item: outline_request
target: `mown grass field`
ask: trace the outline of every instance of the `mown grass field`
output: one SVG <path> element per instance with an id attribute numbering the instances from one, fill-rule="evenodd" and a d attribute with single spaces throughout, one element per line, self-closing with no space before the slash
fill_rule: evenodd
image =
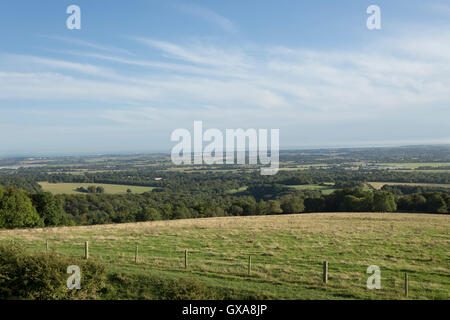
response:
<path id="1" fill-rule="evenodd" d="M 333 188 L 333 185 L 325 186 L 310 184 L 306 184 L 304 185 L 293 185 L 287 186 L 294 188 L 298 190 L 317 190 L 321 191 L 324 195 L 330 194 L 336 190 L 337 189 Z"/>
<path id="2" fill-rule="evenodd" d="M 241 192 L 246 191 L 248 187 L 247 186 L 243 186 L 245 187 L 242 187 L 235 189 L 230 190 L 226 193 L 230 194 L 233 194 Z"/>
<path id="3" fill-rule="evenodd" d="M 142 193 L 150 191 L 154 188 L 152 187 L 133 186 L 127 185 L 101 184 L 99 183 L 59 183 L 39 182 L 44 191 L 50 192 L 53 194 L 81 194 L 75 190 L 80 187 L 84 187 L 86 188 L 90 186 L 100 186 L 104 188 L 106 194 L 120 194 L 127 193 L 128 188 L 134 193 Z"/>
<path id="4" fill-rule="evenodd" d="M 432 167 L 436 168 L 441 167 L 445 167 L 450 166 L 450 162 L 422 162 L 402 163 L 394 162 L 392 163 L 375 163 L 376 165 L 383 166 L 393 166 L 401 168 L 405 168 L 414 169 L 421 167 Z"/>
<path id="5" fill-rule="evenodd" d="M 285 187 L 288 187 L 293 188 L 299 190 L 318 190 L 322 192 L 324 194 L 330 194 L 337 189 L 333 188 L 333 184 L 325 185 L 310 184 L 306 184 L 304 185 L 285 185 Z M 233 194 L 245 191 L 249 187 L 245 186 L 237 189 L 233 189 L 228 191 L 229 194 Z"/>
<path id="6" fill-rule="evenodd" d="M 195 219 L 81 227 L 62 227 L 56 228 L 0 231 L 0 243 L 18 242 L 31 252 L 45 251 L 45 241 L 49 240 L 50 250 L 65 256 L 79 257 L 84 255 L 84 241 L 89 240 L 90 259 L 106 263 L 109 274 L 117 274 L 116 279 L 121 279 L 123 288 L 108 299 L 150 299 L 159 298 L 148 283 L 152 279 L 163 279 L 172 281 L 187 280 L 197 281 L 214 292 L 232 291 L 235 298 L 256 297 L 283 299 L 404 299 L 403 290 L 404 271 L 409 273 L 409 299 L 449 299 L 450 287 L 450 215 L 390 213 L 319 213 L 311 214 Z M 382 290 L 368 290 L 365 285 L 369 275 L 365 272 L 370 264 L 381 267 Z M 322 282 L 322 264 L 325 259 L 329 262 L 329 282 L 326 286 Z M 250 277 L 247 273 L 248 255 L 252 255 L 252 271 Z M 184 249 L 188 249 L 188 270 L 184 269 Z M 139 245 L 139 263 L 134 263 L 135 245 Z"/>

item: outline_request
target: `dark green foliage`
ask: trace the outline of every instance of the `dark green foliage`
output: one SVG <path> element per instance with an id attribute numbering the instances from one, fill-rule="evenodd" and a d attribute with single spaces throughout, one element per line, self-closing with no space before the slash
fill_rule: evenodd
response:
<path id="1" fill-rule="evenodd" d="M 348 189 L 338 190 L 327 196 L 325 196 L 325 211 L 332 212 L 392 212 L 396 211 L 396 204 L 394 196 L 390 193 L 385 191 L 364 191 L 358 188 Z M 307 202 L 309 206 L 317 205 L 317 199 L 312 202 Z M 308 211 L 312 209 L 309 207 Z"/>
<path id="2" fill-rule="evenodd" d="M 445 193 L 431 192 L 430 193 L 416 194 L 408 195 L 400 197 L 397 202 L 399 211 L 422 212 L 447 213 L 449 213 L 450 207 L 450 195 Z"/>
<path id="3" fill-rule="evenodd" d="M 287 187 L 280 184 L 270 183 L 272 184 L 254 184 L 248 187 L 247 191 L 246 193 L 253 196 L 258 202 L 261 199 L 267 200 L 274 199 L 283 195 L 288 194 L 289 194 L 291 190 Z"/>
<path id="4" fill-rule="evenodd" d="M 395 200 L 394 195 L 386 191 L 377 191 L 373 192 L 373 198 L 372 202 L 371 211 L 382 212 L 395 212 L 397 209 L 397 205 Z"/>
<path id="5" fill-rule="evenodd" d="M 305 207 L 305 211 L 308 212 L 322 212 L 326 211 L 326 202 L 324 197 L 320 197 L 316 198 L 306 198 L 304 201 Z"/>
<path id="6" fill-rule="evenodd" d="M 57 299 L 97 299 L 105 287 L 105 268 L 100 264 L 80 259 L 61 257 L 54 254 L 27 254 L 21 247 L 11 244 L 10 246 L 4 245 L 0 245 L 0 299 L 36 299 L 40 300 Z M 67 280 L 71 274 L 67 274 L 67 268 L 71 265 L 76 265 L 80 267 L 81 273 L 81 290 L 69 290 L 67 287 Z"/>
<path id="7" fill-rule="evenodd" d="M 25 176 L 20 176 L 13 174 L 4 174 L 0 175 L 0 186 L 2 186 L 6 188 L 11 187 L 22 189 L 29 192 L 37 192 L 42 191 L 41 187 L 32 176 L 24 175 Z"/>
<path id="8" fill-rule="evenodd" d="M 159 211 L 153 208 L 143 208 L 137 213 L 136 220 L 137 221 L 151 221 L 160 220 L 162 219 L 161 215 Z"/>
<path id="9" fill-rule="evenodd" d="M 418 193 L 433 192 L 437 192 L 450 194 L 450 188 L 439 187 L 427 186 L 420 186 L 400 185 L 385 185 L 380 189 L 387 191 L 388 191 L 396 195 L 404 195 Z"/>
<path id="10" fill-rule="evenodd" d="M 7 229 L 17 228 L 40 227 L 44 225 L 42 220 L 33 206 L 30 198 L 22 191 L 13 187 L 8 188 L 8 189 L 0 191 L 0 228 L 9 228 Z"/>
<path id="11" fill-rule="evenodd" d="M 274 297 L 265 293 L 246 292 L 245 290 L 238 290 L 227 288 L 209 286 L 202 282 L 191 278 L 165 278 L 150 276 L 136 275 L 132 275 L 120 273 L 111 275 L 108 280 L 110 286 L 103 297 L 106 299 L 128 299 L 132 298 L 145 299 L 170 300 L 234 300 L 238 299 L 243 300 L 254 300 L 273 299 Z"/>
<path id="12" fill-rule="evenodd" d="M 293 195 L 288 195 L 290 196 L 285 196 L 281 198 L 281 208 L 284 214 L 285 213 L 299 213 L 304 212 L 305 209 L 304 200 L 302 197 Z"/>
<path id="13" fill-rule="evenodd" d="M 39 192 L 31 195 L 31 200 L 39 215 L 43 220 L 45 226 L 57 226 L 62 225 L 66 223 L 66 215 L 62 207 L 62 203 L 57 199 L 49 192 Z"/>
<path id="14" fill-rule="evenodd" d="M 99 186 L 90 186 L 87 188 L 83 187 L 79 187 L 75 190 L 78 192 L 84 193 L 97 194 L 103 194 L 105 191 L 103 187 Z"/>
<path id="15" fill-rule="evenodd" d="M 335 183 L 334 187 L 338 189 L 342 189 L 357 188 L 361 188 L 363 187 L 363 183 L 360 181 L 347 181 L 337 180 L 339 181 L 335 181 Z"/>

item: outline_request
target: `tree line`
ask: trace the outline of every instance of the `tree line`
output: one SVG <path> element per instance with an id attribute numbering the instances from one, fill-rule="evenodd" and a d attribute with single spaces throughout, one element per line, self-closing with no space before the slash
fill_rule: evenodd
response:
<path id="1" fill-rule="evenodd" d="M 385 190 L 364 190 L 358 187 L 337 190 L 326 196 L 317 191 L 301 192 L 278 185 L 263 184 L 250 186 L 246 191 L 235 195 L 223 194 L 219 197 L 203 193 L 176 193 L 160 190 L 139 194 L 110 195 L 106 194 L 54 195 L 47 192 L 30 193 L 14 187 L 0 188 L 0 228 L 19 228 L 67 225 L 84 225 L 191 218 L 277 214 L 291 214 L 307 212 L 394 212 L 398 211 L 409 212 L 449 213 L 450 197 L 447 193 L 431 192 L 397 195 Z"/>
<path id="2" fill-rule="evenodd" d="M 57 199 L 50 193 L 45 192 L 29 193 L 23 190 L 13 187 L 4 188 L 0 186 L 0 228 L 10 229 L 15 228 L 24 228 L 65 225 L 69 223 L 67 215 L 63 208 L 61 201 Z"/>

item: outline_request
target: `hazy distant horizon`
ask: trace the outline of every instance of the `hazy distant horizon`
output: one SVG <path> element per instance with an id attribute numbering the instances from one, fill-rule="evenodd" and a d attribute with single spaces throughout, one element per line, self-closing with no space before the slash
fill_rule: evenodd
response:
<path id="1" fill-rule="evenodd" d="M 161 154 L 170 155 L 171 152 L 170 148 L 167 150 L 142 150 L 120 151 L 113 151 L 115 150 L 100 152 L 90 152 L 86 151 L 72 152 L 44 152 L 28 153 L 24 152 L 22 153 L 0 154 L 0 159 L 11 158 L 21 158 L 44 157 L 60 157 L 83 156 L 87 157 L 92 156 L 110 156 L 143 155 L 147 155 Z M 281 147 L 280 152 L 287 151 L 314 150 L 344 149 L 354 149 L 377 148 L 395 148 L 418 147 L 450 147 L 450 142 L 445 143 L 431 144 L 395 144 L 373 145 L 360 145 L 322 146 L 312 147 L 308 146 L 290 147 Z"/>

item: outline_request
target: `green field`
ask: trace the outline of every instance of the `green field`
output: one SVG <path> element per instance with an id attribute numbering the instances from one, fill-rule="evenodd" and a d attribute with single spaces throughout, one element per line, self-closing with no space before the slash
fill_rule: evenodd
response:
<path id="1" fill-rule="evenodd" d="M 233 189 L 228 191 L 227 193 L 229 194 L 233 194 L 241 192 L 246 191 L 248 187 L 246 186 L 242 187 L 241 187 L 237 189 Z"/>
<path id="2" fill-rule="evenodd" d="M 384 166 L 389 166 L 398 167 L 399 169 L 404 168 L 411 169 L 415 169 L 421 167 L 434 167 L 432 168 L 446 167 L 450 166 L 450 163 L 446 162 L 418 162 L 404 163 L 400 163 L 396 162 L 398 163 L 374 163 L 375 165 Z"/>
<path id="3" fill-rule="evenodd" d="M 284 185 L 287 187 L 296 188 L 294 189 L 301 190 L 318 190 L 322 192 L 322 193 L 326 195 L 331 193 L 337 189 L 332 188 L 332 184 L 325 186 L 318 185 L 312 184 L 306 184 L 304 185 Z M 233 189 L 228 191 L 228 194 L 233 194 L 245 191 L 249 187 L 245 186 L 238 189 Z"/>
<path id="4" fill-rule="evenodd" d="M 333 188 L 332 185 L 328 186 L 315 185 L 311 184 L 306 184 L 304 185 L 291 185 L 288 187 L 292 187 L 298 190 L 317 190 L 321 191 L 324 195 L 330 194 L 334 191 L 337 190 Z"/>
<path id="5" fill-rule="evenodd" d="M 318 213 L 312 214 L 213 218 L 148 222 L 127 224 L 0 231 L 0 243 L 6 243 L 11 240 L 23 244 L 28 251 L 45 251 L 45 240 L 49 240 L 50 250 L 62 255 L 77 257 L 83 256 L 84 241 L 89 240 L 90 259 L 104 263 L 115 281 L 112 285 L 118 288 L 113 295 L 104 297 L 115 299 L 161 299 L 150 284 L 156 279 L 172 280 L 175 284 L 178 280 L 199 282 L 214 293 L 214 297 L 300 299 L 404 299 L 403 283 L 404 273 L 409 272 L 409 299 L 449 299 L 450 287 L 450 269 L 449 244 L 450 216 L 430 214 L 374 213 Z M 369 275 L 365 272 L 370 264 L 381 267 L 381 290 L 368 290 L 365 285 Z M 322 283 L 322 264 L 325 259 L 329 262 L 329 281 L 326 285 Z M 139 263 L 134 263 L 135 244 L 139 245 Z M 188 268 L 184 269 L 184 249 L 188 250 Z M 252 258 L 251 275 L 247 274 L 249 254 Z"/>
<path id="6" fill-rule="evenodd" d="M 82 194 L 76 191 L 77 188 L 82 187 L 86 188 L 90 186 L 100 186 L 104 188 L 106 194 L 122 194 L 127 193 L 128 188 L 134 193 L 142 193 L 150 191 L 155 188 L 151 187 L 134 186 L 126 185 L 105 184 L 95 183 L 59 183 L 39 182 L 44 191 L 50 192 L 53 194 Z"/>

